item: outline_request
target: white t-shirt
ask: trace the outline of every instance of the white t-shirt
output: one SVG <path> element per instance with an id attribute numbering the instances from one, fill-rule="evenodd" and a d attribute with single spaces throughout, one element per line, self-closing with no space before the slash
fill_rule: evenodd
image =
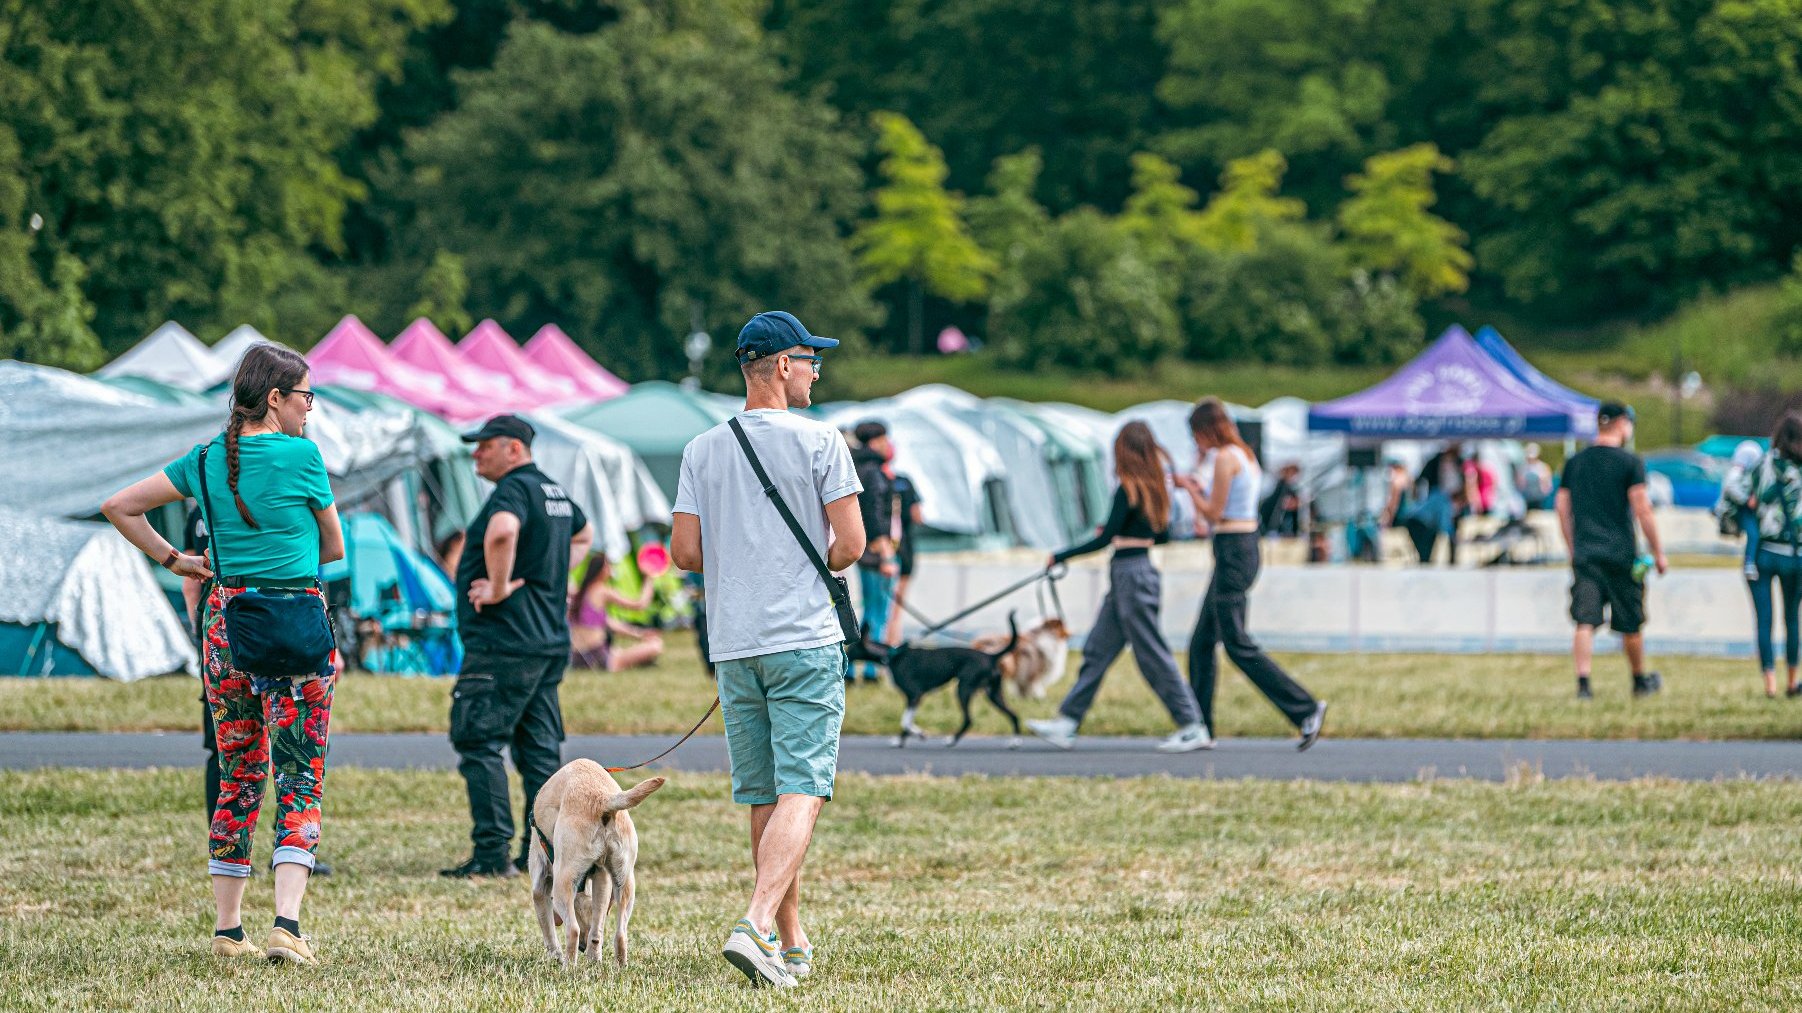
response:
<path id="1" fill-rule="evenodd" d="M 673 512 L 696 515 L 700 521 L 710 659 L 719 662 L 840 643 L 844 640 L 825 584 L 761 487 L 730 426 L 722 423 L 695 438 L 684 450 Z M 830 539 L 824 505 L 862 491 L 845 439 L 830 425 L 776 408 L 742 412 L 737 417 L 771 480 L 823 559 Z"/>

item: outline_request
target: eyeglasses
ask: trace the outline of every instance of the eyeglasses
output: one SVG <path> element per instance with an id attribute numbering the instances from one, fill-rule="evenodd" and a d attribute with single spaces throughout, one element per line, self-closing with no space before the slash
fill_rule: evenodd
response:
<path id="1" fill-rule="evenodd" d="M 315 399 L 315 392 L 309 389 L 293 388 L 275 388 L 281 393 L 288 395 L 303 395 L 308 408 L 313 407 Z"/>
<path id="2" fill-rule="evenodd" d="M 807 361 L 811 363 L 813 373 L 817 378 L 821 373 L 823 359 L 820 355 L 800 354 L 795 354 L 791 353 L 788 357 L 792 360 L 798 360 Z"/>

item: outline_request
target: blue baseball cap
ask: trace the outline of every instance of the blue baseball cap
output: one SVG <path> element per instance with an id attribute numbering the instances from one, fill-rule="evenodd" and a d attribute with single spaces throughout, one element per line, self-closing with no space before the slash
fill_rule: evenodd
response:
<path id="1" fill-rule="evenodd" d="M 829 349 L 839 345 L 839 340 L 812 335 L 796 317 L 786 311 L 766 311 L 754 315 L 739 332 L 736 354 L 741 363 L 780 353 L 798 345 L 819 349 Z"/>

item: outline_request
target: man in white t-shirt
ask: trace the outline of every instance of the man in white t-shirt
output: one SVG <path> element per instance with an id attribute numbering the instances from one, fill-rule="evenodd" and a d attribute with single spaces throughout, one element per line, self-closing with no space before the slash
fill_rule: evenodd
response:
<path id="1" fill-rule="evenodd" d="M 832 794 L 844 707 L 845 648 L 828 587 L 766 493 L 730 426 L 723 423 L 694 439 L 684 451 L 673 514 L 672 557 L 677 566 L 706 578 L 710 659 L 714 663 L 731 761 L 734 802 L 749 805 L 756 883 L 748 911 L 729 933 L 722 954 L 756 985 L 792 986 L 811 970 L 811 947 L 799 921 L 799 873 L 819 811 Z M 790 412 L 811 405 L 811 388 L 821 369 L 821 353 L 839 342 L 811 335 L 792 314 L 777 311 L 757 314 L 740 330 L 737 354 L 747 385 L 746 410 L 736 416 L 766 473 L 811 542 L 834 573 L 850 567 L 864 552 L 865 536 L 856 495 L 862 490 L 846 443 L 833 427 Z"/>

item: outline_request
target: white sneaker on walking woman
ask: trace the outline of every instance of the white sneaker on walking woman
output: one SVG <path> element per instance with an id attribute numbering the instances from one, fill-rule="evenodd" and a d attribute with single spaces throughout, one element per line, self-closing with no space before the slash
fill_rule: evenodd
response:
<path id="1" fill-rule="evenodd" d="M 1208 729 L 1200 723 L 1195 723 L 1179 729 L 1166 738 L 1156 747 L 1157 751 L 1165 753 L 1182 753 L 1211 749 L 1215 746 Z"/>
<path id="2" fill-rule="evenodd" d="M 1030 719 L 1025 723 L 1033 733 L 1060 749 L 1069 750 L 1074 747 L 1078 725 L 1076 721 L 1065 716 L 1059 715 L 1049 719 Z"/>

